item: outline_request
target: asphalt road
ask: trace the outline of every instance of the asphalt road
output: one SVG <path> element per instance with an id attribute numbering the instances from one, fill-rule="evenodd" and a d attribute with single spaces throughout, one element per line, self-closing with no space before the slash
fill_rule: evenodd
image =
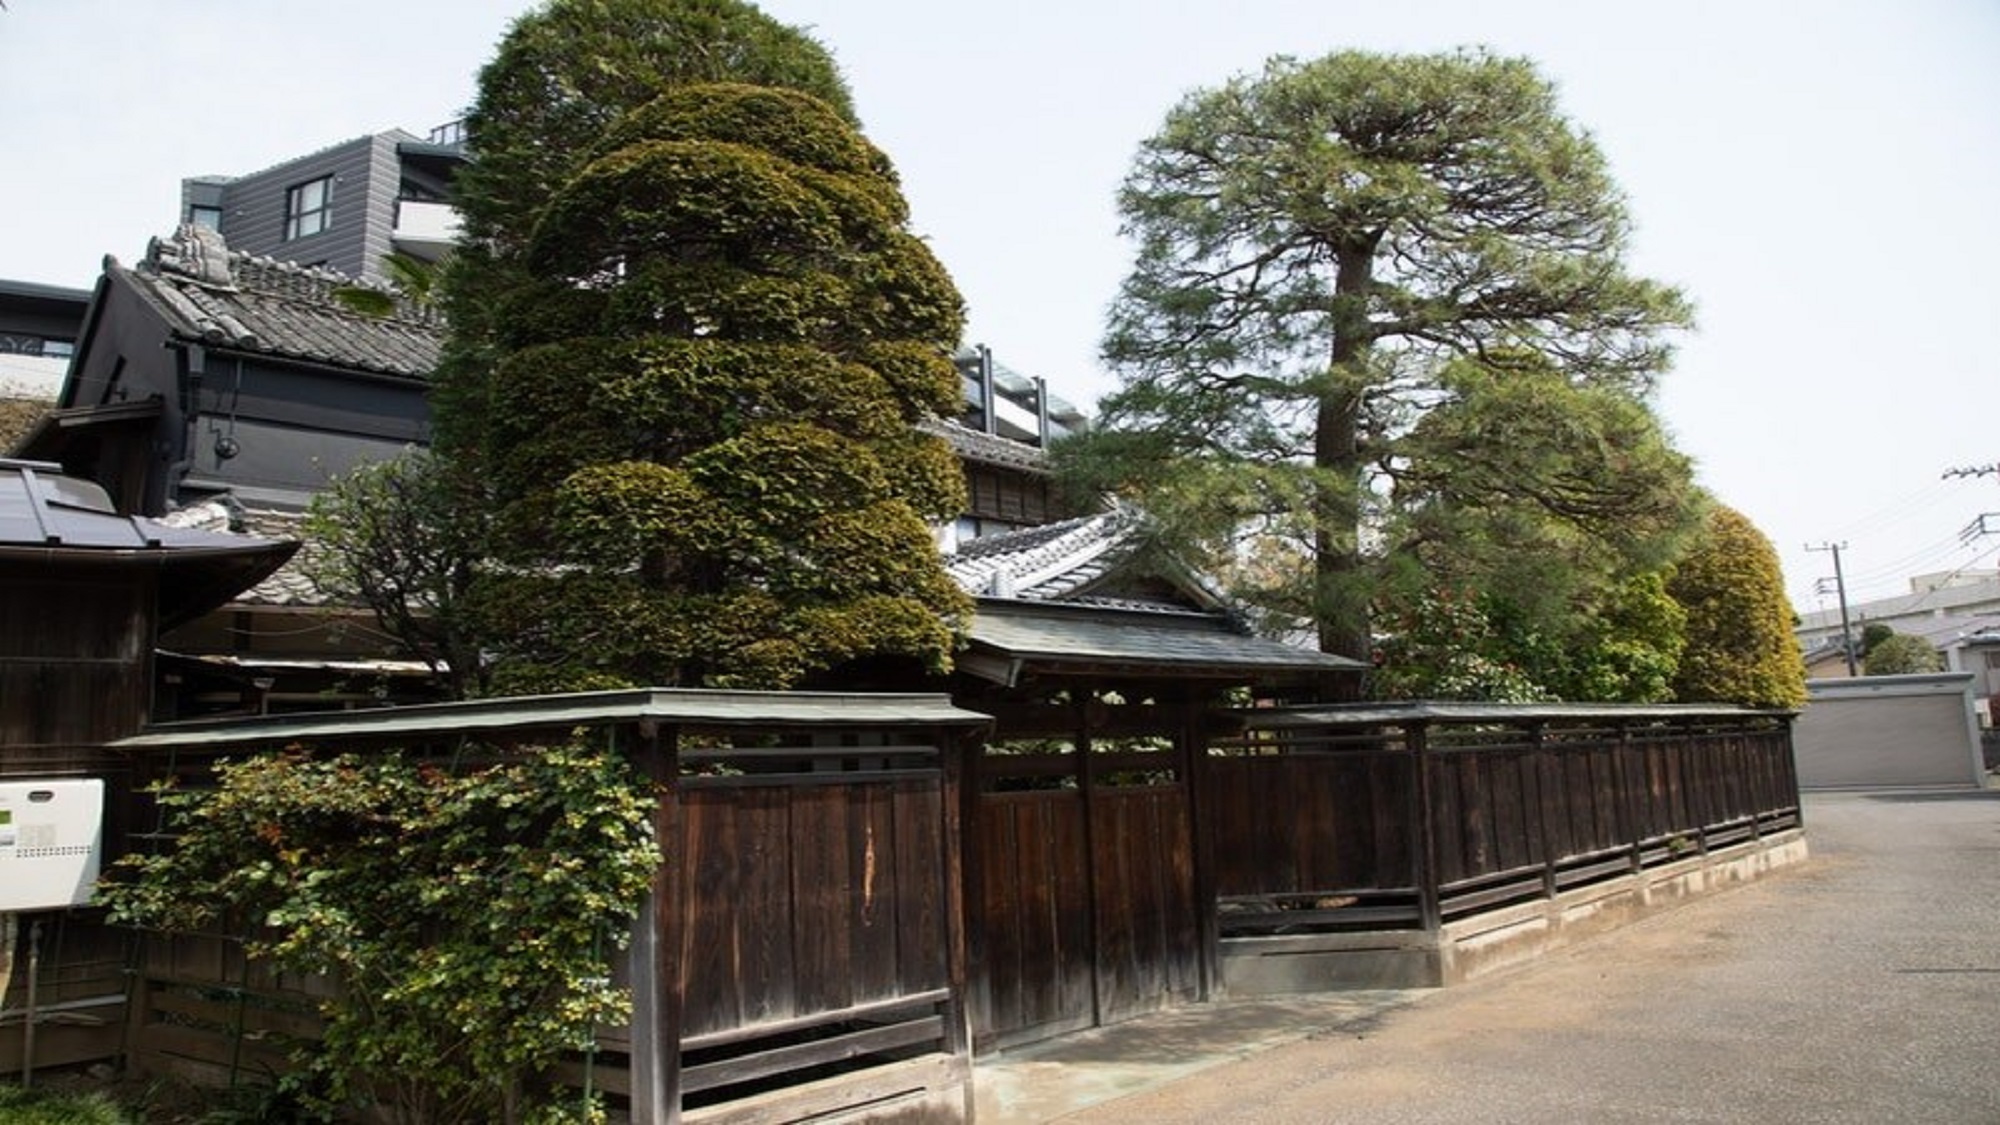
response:
<path id="1" fill-rule="evenodd" d="M 2000 791 L 1810 794 L 1804 808 L 1813 859 L 1797 868 L 1678 907 L 1525 967 L 1421 998 L 1318 1036 L 1252 1055 L 1062 1118 L 1073 1123 L 1458 1123 L 1549 1122 L 1968 1123 L 2000 1125 Z"/>

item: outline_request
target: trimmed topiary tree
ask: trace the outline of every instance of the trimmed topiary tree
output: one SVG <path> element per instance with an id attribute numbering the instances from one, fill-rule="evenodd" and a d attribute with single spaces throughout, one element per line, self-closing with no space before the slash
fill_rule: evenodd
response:
<path id="1" fill-rule="evenodd" d="M 520 307 L 500 299 L 527 281 L 523 253 L 548 198 L 600 152 L 600 140 L 615 121 L 667 91 L 692 84 L 735 82 L 799 90 L 815 97 L 849 124 L 856 124 L 850 94 L 831 54 L 812 37 L 739 0 L 553 0 L 518 19 L 480 74 L 479 95 L 467 118 L 470 148 L 476 157 L 455 180 L 455 202 L 463 224 L 460 245 L 443 280 L 440 293 L 451 327 L 432 392 L 436 446 L 462 463 L 478 459 L 486 445 L 487 391 L 508 316 Z"/>
<path id="2" fill-rule="evenodd" d="M 1777 555 L 1767 538 L 1741 513 L 1717 505 L 1695 544 L 1679 562 L 1667 591 L 1687 612 L 1686 643 L 1674 682 L 1675 697 L 1686 702 L 1721 702 L 1785 708 L 1802 706 L 1806 699 L 1804 663 L 1792 629 L 1793 613 L 1784 591 Z"/>
<path id="3" fill-rule="evenodd" d="M 887 160 L 830 105 L 798 91 L 733 84 L 678 87 L 607 130 L 595 157 L 550 198 L 523 247 L 517 283 L 498 297 L 502 312 L 485 422 L 488 476 L 500 499 L 500 537 L 509 566 L 488 575 L 479 600 L 503 660 L 502 683 L 539 689 L 613 683 L 785 687 L 850 661 L 894 656 L 940 672 L 970 605 L 943 571 L 927 521 L 953 517 L 964 505 L 960 473 L 947 448 L 914 424 L 958 409 L 961 390 L 949 356 L 962 326 L 961 300 L 942 267 L 905 225 L 906 208 Z"/>

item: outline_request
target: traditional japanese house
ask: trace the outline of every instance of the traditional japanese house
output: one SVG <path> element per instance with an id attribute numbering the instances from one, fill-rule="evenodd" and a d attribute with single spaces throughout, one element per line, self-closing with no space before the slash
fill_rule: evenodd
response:
<path id="1" fill-rule="evenodd" d="M 177 528 L 149 519 L 119 515 L 103 490 L 48 463 L 0 460 L 0 968 L 15 963 L 38 968 L 0 977 L 0 1071 L 102 1058 L 115 1051 L 123 994 L 121 938 L 106 931 L 86 905 L 100 864 L 120 854 L 131 831 L 132 776 L 128 758 L 105 751 L 104 744 L 137 731 L 150 715 L 158 629 L 197 618 L 273 572 L 295 551 L 295 543 Z"/>
<path id="2" fill-rule="evenodd" d="M 439 325 L 434 316 L 406 305 L 393 317 L 371 317 L 349 310 L 333 297 L 334 290 L 354 283 L 344 275 L 232 252 L 213 231 L 185 225 L 173 237 L 154 240 L 143 260 L 129 268 L 107 257 L 54 414 L 19 447 L 21 455 L 61 463 L 69 474 L 97 481 L 126 513 L 154 515 L 227 494 L 247 508 L 297 511 L 332 477 L 428 440 L 427 379 L 437 357 Z"/>
<path id="3" fill-rule="evenodd" d="M 428 441 L 426 390 L 442 327 L 435 316 L 405 304 L 391 317 L 353 312 L 333 296 L 349 277 L 231 251 L 214 232 L 192 225 L 152 244 L 143 260 L 130 268 L 108 257 L 90 302 L 56 409 L 20 446 L 23 455 L 61 464 L 68 474 L 102 485 L 121 513 L 154 517 L 182 529 L 299 539 L 302 510 L 331 477 Z M 425 698 L 425 668 L 400 658 L 366 612 L 328 603 L 296 565 L 258 582 L 225 607 L 200 618 L 168 623 L 158 713 L 166 717 Z"/>

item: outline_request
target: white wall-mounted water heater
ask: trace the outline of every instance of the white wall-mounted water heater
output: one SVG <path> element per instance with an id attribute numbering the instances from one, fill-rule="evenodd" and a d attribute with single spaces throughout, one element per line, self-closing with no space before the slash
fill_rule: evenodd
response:
<path id="1" fill-rule="evenodd" d="M 26 780 L 0 779 L 0 912 L 61 908 L 86 904 L 91 896 L 101 864 L 104 782 L 96 779 Z"/>

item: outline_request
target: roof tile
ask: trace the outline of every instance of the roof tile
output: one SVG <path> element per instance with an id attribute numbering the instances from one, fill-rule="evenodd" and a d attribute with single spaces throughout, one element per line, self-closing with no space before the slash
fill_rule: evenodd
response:
<path id="1" fill-rule="evenodd" d="M 181 227 L 170 239 L 154 239 L 144 260 L 124 275 L 163 312 L 175 335 L 221 347 L 418 379 L 428 378 L 437 361 L 444 325 L 438 313 L 399 301 L 396 314 L 376 318 L 348 309 L 333 296 L 336 290 L 361 284 L 339 273 L 230 251 L 216 233 L 190 225 Z"/>

